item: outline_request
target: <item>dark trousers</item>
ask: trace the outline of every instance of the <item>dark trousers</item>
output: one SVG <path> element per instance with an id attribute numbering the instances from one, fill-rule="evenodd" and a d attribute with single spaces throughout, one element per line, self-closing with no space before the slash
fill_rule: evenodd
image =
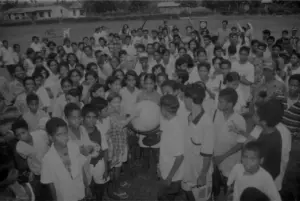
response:
<path id="1" fill-rule="evenodd" d="M 173 182 L 168 186 L 164 186 L 159 190 L 157 200 L 160 201 L 171 201 L 175 200 L 175 198 L 179 193 L 181 189 L 181 181 L 175 181 L 177 182 Z"/>
<path id="2" fill-rule="evenodd" d="M 150 170 L 155 170 L 156 172 L 158 161 L 159 153 L 159 149 L 157 148 L 141 148 L 141 151 L 143 160 L 143 164 L 144 168 Z"/>
<path id="3" fill-rule="evenodd" d="M 292 144 L 289 161 L 287 167 L 285 175 L 280 193 L 283 201 L 298 200 L 300 199 L 300 140 L 293 140 Z"/>
<path id="4" fill-rule="evenodd" d="M 92 185 L 90 185 L 93 197 L 95 197 L 95 201 L 102 201 L 106 188 L 106 183 L 104 184 L 96 184 L 93 179 L 91 184 Z"/>
<path id="5" fill-rule="evenodd" d="M 47 185 L 41 183 L 40 180 L 40 175 L 34 175 L 33 181 L 30 182 L 31 187 L 32 186 L 35 196 L 35 200 L 38 201 L 45 201 L 52 200 L 52 196 L 50 191 Z"/>

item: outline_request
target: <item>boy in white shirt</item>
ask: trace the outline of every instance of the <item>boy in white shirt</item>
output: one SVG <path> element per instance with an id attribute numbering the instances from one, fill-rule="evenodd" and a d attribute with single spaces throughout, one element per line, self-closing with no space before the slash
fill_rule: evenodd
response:
<path id="1" fill-rule="evenodd" d="M 53 200 L 62 201 L 70 201 L 81 200 L 89 195 L 88 181 L 84 173 L 83 168 L 86 159 L 80 152 L 78 145 L 69 140 L 68 132 L 68 128 L 66 122 L 59 118 L 54 117 L 47 122 L 46 126 L 46 130 L 48 134 L 52 141 L 52 145 L 51 147 L 44 157 L 42 161 L 41 179 L 41 183 L 48 185 L 51 192 L 52 198 Z"/>
<path id="2" fill-rule="evenodd" d="M 159 191 L 157 199 L 161 201 L 166 200 L 174 200 L 176 195 L 180 192 L 181 181 L 183 178 L 184 171 L 183 167 L 184 151 L 184 131 L 176 115 L 179 108 L 179 102 L 176 96 L 170 95 L 166 95 L 161 98 L 160 102 L 161 108 L 161 112 L 163 119 L 161 122 L 160 128 L 162 132 L 161 137 L 160 145 L 159 166 L 159 173 L 162 180 L 162 185 Z"/>
<path id="3" fill-rule="evenodd" d="M 242 164 L 236 164 L 232 170 L 229 176 L 227 184 L 229 186 L 234 185 L 233 196 L 233 201 L 239 201 L 242 194 L 244 190 L 250 187 L 254 187 L 264 193 L 270 200 L 275 201 L 281 201 L 281 198 L 277 190 L 273 179 L 269 173 L 260 166 L 263 159 L 262 157 L 260 143 L 253 141 L 246 144 L 242 152 Z"/>
<path id="4" fill-rule="evenodd" d="M 30 48 L 31 48 L 36 52 L 41 52 L 42 50 L 42 45 L 39 40 L 39 37 L 35 36 L 33 36 L 32 39 L 32 44 L 31 42 Z"/>

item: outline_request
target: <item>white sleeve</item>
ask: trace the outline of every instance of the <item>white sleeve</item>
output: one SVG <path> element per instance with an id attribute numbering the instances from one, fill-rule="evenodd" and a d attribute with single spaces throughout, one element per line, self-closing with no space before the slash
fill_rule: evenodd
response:
<path id="1" fill-rule="evenodd" d="M 51 166 L 48 160 L 47 159 L 49 158 L 45 158 L 42 160 L 41 177 L 41 183 L 46 184 L 54 183 L 53 182 L 54 175 L 52 171 Z"/>
<path id="2" fill-rule="evenodd" d="M 205 130 L 203 138 L 203 142 L 201 148 L 201 154 L 210 155 L 214 154 L 213 153 L 215 138 L 215 134 L 212 122 L 211 124 L 206 127 Z"/>
<path id="3" fill-rule="evenodd" d="M 239 129 L 243 131 L 246 131 L 246 122 L 244 118 L 242 116 L 239 120 L 234 122 Z M 239 143 L 243 143 L 247 140 L 246 139 L 243 135 L 239 135 L 237 139 L 237 142 Z"/>
<path id="4" fill-rule="evenodd" d="M 254 66 L 251 64 L 252 69 L 250 69 L 252 70 L 248 72 L 246 76 L 246 79 L 251 82 L 253 83 L 255 78 Z"/>
<path id="5" fill-rule="evenodd" d="M 26 158 L 35 154 L 34 149 L 29 146 L 29 145 L 22 141 L 19 141 L 16 146 L 16 150 L 20 156 L 26 159 Z"/>
<path id="6" fill-rule="evenodd" d="M 231 171 L 228 178 L 227 182 L 227 186 L 231 186 L 235 181 L 238 174 L 238 171 L 241 165 L 242 164 L 236 164 Z"/>

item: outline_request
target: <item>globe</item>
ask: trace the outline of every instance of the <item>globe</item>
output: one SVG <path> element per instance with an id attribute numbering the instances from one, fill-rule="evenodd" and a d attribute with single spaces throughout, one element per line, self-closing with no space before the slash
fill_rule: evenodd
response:
<path id="1" fill-rule="evenodd" d="M 137 110 L 140 110 L 140 116 L 132 120 L 132 125 L 137 131 L 144 132 L 150 131 L 154 129 L 159 126 L 160 122 L 160 108 L 157 104 L 152 101 L 146 100 L 137 103 Z"/>

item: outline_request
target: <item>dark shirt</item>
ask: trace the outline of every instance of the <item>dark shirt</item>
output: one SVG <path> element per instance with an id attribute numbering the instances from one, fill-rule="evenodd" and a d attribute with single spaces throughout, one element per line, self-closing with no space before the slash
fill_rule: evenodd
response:
<path id="1" fill-rule="evenodd" d="M 274 181 L 276 178 L 280 173 L 281 160 L 282 144 L 282 139 L 280 134 L 278 130 L 276 129 L 277 130 L 272 133 L 268 134 L 264 133 L 261 134 L 257 140 L 261 145 L 261 153 L 263 158 L 263 162 L 261 166 L 268 172 L 271 173 L 269 174 L 273 177 Z"/>
<path id="2" fill-rule="evenodd" d="M 91 141 L 99 145 L 101 149 L 101 141 L 102 143 L 101 134 L 100 132 L 96 127 L 93 132 L 89 133 L 89 137 Z M 89 162 L 93 165 L 96 165 L 100 159 L 101 161 L 103 157 L 103 155 L 99 153 L 96 157 L 92 157 L 91 160 L 91 162 Z"/>

